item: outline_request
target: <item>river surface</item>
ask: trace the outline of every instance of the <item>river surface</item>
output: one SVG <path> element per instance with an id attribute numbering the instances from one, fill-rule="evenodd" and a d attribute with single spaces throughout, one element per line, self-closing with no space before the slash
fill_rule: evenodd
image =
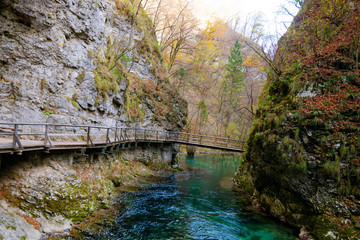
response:
<path id="1" fill-rule="evenodd" d="M 240 239 L 263 240 L 279 240 L 292 239 L 296 237 L 293 230 L 270 218 L 265 217 L 248 210 L 244 210 L 244 206 L 236 192 L 233 191 L 231 178 L 234 174 L 239 163 L 238 157 L 221 155 L 208 155 L 185 160 L 183 164 L 190 171 L 168 174 L 157 177 L 152 181 L 146 181 L 138 184 L 135 190 L 123 193 L 118 201 L 121 210 L 116 211 L 116 218 L 105 224 L 100 224 L 98 228 L 92 226 L 92 233 L 81 230 L 84 239 L 178 239 L 204 239 L 231 240 Z"/>

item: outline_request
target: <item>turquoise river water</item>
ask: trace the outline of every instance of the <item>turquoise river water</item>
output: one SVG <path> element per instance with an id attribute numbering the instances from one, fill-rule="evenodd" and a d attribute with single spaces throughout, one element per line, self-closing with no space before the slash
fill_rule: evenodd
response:
<path id="1" fill-rule="evenodd" d="M 104 224 L 94 233 L 83 232 L 83 239 L 177 239 L 192 239 L 233 240 L 237 239 L 266 240 L 281 240 L 292 239 L 296 237 L 294 231 L 273 219 L 262 216 L 252 211 L 244 210 L 244 205 L 239 199 L 238 193 L 233 191 L 231 178 L 234 174 L 239 163 L 236 156 L 214 155 L 208 155 L 184 160 L 184 167 L 190 171 L 168 174 L 157 177 L 155 181 L 139 183 L 137 190 L 123 193 L 118 201 L 121 208 L 116 214 L 116 218 L 110 223 Z"/>

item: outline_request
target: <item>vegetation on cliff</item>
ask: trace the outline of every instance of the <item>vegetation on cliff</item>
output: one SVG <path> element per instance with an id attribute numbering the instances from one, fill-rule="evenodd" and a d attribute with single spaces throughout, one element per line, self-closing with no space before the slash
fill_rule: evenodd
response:
<path id="1" fill-rule="evenodd" d="M 96 87 L 98 91 L 97 102 L 106 100 L 109 94 L 120 91 L 120 85 L 125 81 L 126 87 L 124 97 L 124 106 L 123 110 L 128 121 L 143 123 L 149 109 L 152 116 L 152 121 L 157 122 L 168 122 L 175 126 L 166 126 L 170 129 L 181 129 L 186 123 L 186 118 L 182 117 L 187 114 L 187 104 L 180 96 L 170 83 L 169 78 L 170 77 L 164 63 L 163 56 L 156 38 L 152 22 L 143 8 L 142 1 L 115 0 L 115 10 L 121 16 L 125 16 L 130 24 L 131 28 L 126 39 L 109 38 L 103 50 L 93 54 L 97 63 L 97 67 L 94 71 Z M 148 67 L 152 77 L 151 78 L 141 77 L 132 71 L 134 63 L 139 61 L 140 56 Z M 135 36 L 135 32 L 140 32 L 141 38 Z"/>
<path id="2" fill-rule="evenodd" d="M 360 47 L 360 7 L 358 1 L 334 0 L 307 0 L 285 35 L 279 40 L 279 47 L 262 94 L 260 98 L 255 120 L 248 140 L 245 161 L 240 167 L 235 179 L 236 183 L 252 196 L 253 202 L 257 202 L 274 215 L 296 226 L 304 226 L 317 239 L 332 239 L 336 237 L 343 239 L 359 239 L 360 235 L 360 140 L 360 87 L 359 55 Z"/>

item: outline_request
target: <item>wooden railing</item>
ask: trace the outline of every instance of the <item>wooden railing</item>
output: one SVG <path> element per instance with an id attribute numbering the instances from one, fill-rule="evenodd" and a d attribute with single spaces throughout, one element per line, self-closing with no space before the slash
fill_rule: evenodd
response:
<path id="1" fill-rule="evenodd" d="M 170 142 L 182 144 L 193 145 L 224 150 L 243 152 L 243 141 L 234 139 L 180 132 L 162 130 L 137 128 L 117 127 L 94 126 L 86 125 L 72 125 L 41 123 L 12 123 L 0 122 L 0 152 L 12 152 L 35 149 L 61 149 L 81 147 L 91 148 L 109 146 L 125 143 L 138 142 Z"/>

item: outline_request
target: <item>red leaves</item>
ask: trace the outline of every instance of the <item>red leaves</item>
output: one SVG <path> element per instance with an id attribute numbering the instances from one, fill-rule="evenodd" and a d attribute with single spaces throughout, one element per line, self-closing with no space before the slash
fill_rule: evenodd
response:
<path id="1" fill-rule="evenodd" d="M 350 161 L 351 165 L 355 167 L 356 168 L 360 169 L 360 157 L 356 157 L 358 158 L 353 159 Z"/>
<path id="2" fill-rule="evenodd" d="M 342 84 L 337 86 L 333 86 L 329 88 L 330 92 L 310 98 L 305 99 L 303 103 L 303 108 L 301 109 L 301 113 L 306 116 L 315 115 L 323 119 L 331 119 L 333 120 L 331 125 L 334 131 L 338 131 L 350 129 L 354 126 L 360 127 L 360 123 L 357 115 L 360 111 L 360 89 L 355 86 L 347 84 Z"/>

